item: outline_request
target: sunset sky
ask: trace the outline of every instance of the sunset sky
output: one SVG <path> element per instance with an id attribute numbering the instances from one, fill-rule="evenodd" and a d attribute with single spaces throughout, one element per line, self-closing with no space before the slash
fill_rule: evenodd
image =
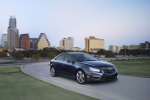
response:
<path id="1" fill-rule="evenodd" d="M 142 43 L 146 41 L 150 41 L 150 0 L 0 0 L 0 39 L 3 32 L 7 30 L 10 16 L 15 16 L 17 20 L 17 27 L 19 30 L 19 34 L 29 33 L 31 38 L 38 38 L 41 32 L 46 34 L 52 46 L 59 47 L 59 42 L 62 38 L 69 37 L 74 37 L 74 46 L 77 47 L 85 48 L 85 37 L 94 36 L 101 39 L 105 39 L 105 49 L 108 49 L 108 45 L 119 45 L 117 46 L 136 44 Z"/>

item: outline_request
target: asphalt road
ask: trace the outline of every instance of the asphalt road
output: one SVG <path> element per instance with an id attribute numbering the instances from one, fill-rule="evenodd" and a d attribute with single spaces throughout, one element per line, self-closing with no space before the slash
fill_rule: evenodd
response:
<path id="1" fill-rule="evenodd" d="M 24 65 L 28 64 L 37 63 L 34 61 L 23 61 L 9 60 L 1 60 L 0 58 L 0 68 L 2 66 L 6 66 L 19 65 Z M 37 60 L 37 62 L 38 62 L 38 61 Z"/>
<path id="2" fill-rule="evenodd" d="M 78 84 L 75 80 L 68 78 L 60 76 L 56 77 L 51 77 L 50 75 L 48 63 L 38 63 L 34 64 L 31 64 L 22 66 L 21 69 L 23 72 L 34 77 L 44 81 L 69 90 L 80 93 L 86 95 L 103 100 L 150 100 L 150 78 L 131 77 L 127 76 L 123 76 L 119 75 L 119 79 L 115 81 L 102 82 L 90 83 L 83 85 Z"/>

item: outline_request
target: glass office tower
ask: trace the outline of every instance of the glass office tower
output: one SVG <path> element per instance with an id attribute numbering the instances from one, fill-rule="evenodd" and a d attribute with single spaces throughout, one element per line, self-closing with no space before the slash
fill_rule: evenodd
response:
<path id="1" fill-rule="evenodd" d="M 16 28 L 16 20 L 15 16 L 11 16 L 9 20 L 9 28 Z"/>

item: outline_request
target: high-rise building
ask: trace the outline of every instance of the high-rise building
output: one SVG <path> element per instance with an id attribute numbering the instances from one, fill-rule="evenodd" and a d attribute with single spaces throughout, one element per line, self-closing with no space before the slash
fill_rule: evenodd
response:
<path id="1" fill-rule="evenodd" d="M 96 52 L 101 49 L 104 49 L 104 39 L 95 38 L 94 36 L 90 36 L 89 38 L 85 38 L 85 51 L 88 52 Z"/>
<path id="2" fill-rule="evenodd" d="M 30 38 L 30 50 L 37 50 L 37 46 L 38 38 Z"/>
<path id="3" fill-rule="evenodd" d="M 15 16 L 11 16 L 9 20 L 9 28 L 16 28 L 16 20 Z"/>
<path id="4" fill-rule="evenodd" d="M 109 50 L 113 52 L 114 53 L 119 53 L 119 52 L 121 48 L 121 47 L 114 45 L 110 45 L 109 48 Z"/>
<path id="5" fill-rule="evenodd" d="M 13 48 L 18 48 L 19 46 L 19 32 L 17 28 L 16 27 L 16 18 L 11 16 L 9 20 L 9 26 L 7 32 L 8 33 L 7 36 L 7 44 L 8 48 L 15 49 Z"/>
<path id="6" fill-rule="evenodd" d="M 67 50 L 73 50 L 74 43 L 74 39 L 71 37 L 67 37 L 69 38 L 64 38 L 61 40 L 60 41 L 60 49 Z"/>
<path id="7" fill-rule="evenodd" d="M 73 50 L 74 45 L 74 41 L 73 37 L 68 37 L 69 43 L 69 50 Z"/>
<path id="8" fill-rule="evenodd" d="M 30 48 L 30 43 L 29 34 L 21 34 L 19 40 L 19 47 L 25 50 L 29 50 Z"/>
<path id="9" fill-rule="evenodd" d="M 38 39 L 37 44 L 37 49 L 39 50 L 43 50 L 43 48 L 48 47 L 50 47 L 50 43 L 47 38 L 45 33 L 41 33 Z"/>
<path id="10" fill-rule="evenodd" d="M 117 46 L 116 47 L 116 53 L 119 53 L 122 48 L 123 47 Z"/>
<path id="11" fill-rule="evenodd" d="M 7 32 L 5 32 L 2 34 L 1 41 L 1 46 L 3 47 L 7 47 Z"/>

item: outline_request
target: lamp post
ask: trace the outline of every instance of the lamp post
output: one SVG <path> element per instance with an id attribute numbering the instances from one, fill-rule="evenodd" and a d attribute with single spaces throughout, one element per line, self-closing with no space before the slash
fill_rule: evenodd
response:
<path id="1" fill-rule="evenodd" d="M 126 51 L 128 47 L 126 45 L 125 47 L 125 57 L 126 59 L 126 55 L 127 51 Z"/>
<path id="2" fill-rule="evenodd" d="M 126 57 L 126 47 L 125 49 L 125 59 Z"/>

